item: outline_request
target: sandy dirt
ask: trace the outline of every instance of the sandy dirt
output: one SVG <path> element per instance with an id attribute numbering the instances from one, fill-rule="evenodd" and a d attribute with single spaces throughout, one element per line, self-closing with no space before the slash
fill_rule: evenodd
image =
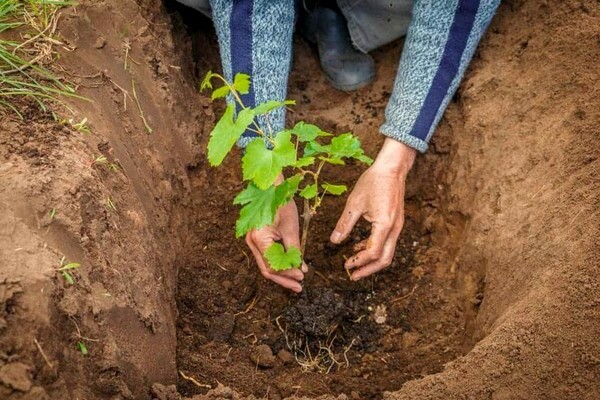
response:
<path id="1" fill-rule="evenodd" d="M 355 244 L 370 234 L 363 223 L 346 244 L 334 247 L 326 241 L 344 203 L 328 199 L 313 224 L 306 258 L 317 271 L 303 295 L 293 295 L 263 280 L 243 243 L 232 236 L 237 210 L 230 201 L 241 187 L 238 154 L 218 170 L 209 168 L 204 154 L 207 135 L 222 107 L 195 92 L 199 74 L 219 67 L 218 49 L 208 21 L 159 1 L 108 0 L 65 9 L 59 26 L 62 37 L 75 51 L 62 49 L 57 71 L 76 82 L 89 101 L 69 102 L 78 120 L 88 117 L 91 133 L 82 133 L 23 102 L 25 121 L 0 112 L 0 248 L 0 399 L 248 399 L 252 398 L 361 399 L 600 399 L 600 249 L 599 129 L 600 119 L 600 5 L 593 1 L 569 1 L 551 5 L 544 1 L 503 3 L 438 131 L 428 153 L 418 158 L 407 188 L 407 220 L 392 267 L 361 283 L 351 283 L 340 266 Z M 382 140 L 378 132 L 402 47 L 401 41 L 374 52 L 378 80 L 352 95 L 331 89 L 320 73 L 315 51 L 298 38 L 288 96 L 299 103 L 288 117 L 290 124 L 303 119 L 338 133 L 352 131 L 361 137 L 367 153 L 374 156 Z M 322 363 L 310 363 L 290 349 L 289 342 L 328 349 Z M 364 168 L 357 163 L 341 174 L 325 170 L 328 175 L 351 186 Z M 69 286 L 57 270 L 62 258 L 82 265 L 73 272 L 75 284 Z M 101 154 L 118 168 L 92 162 Z M 90 350 L 86 356 L 76 348 L 81 341 Z"/>

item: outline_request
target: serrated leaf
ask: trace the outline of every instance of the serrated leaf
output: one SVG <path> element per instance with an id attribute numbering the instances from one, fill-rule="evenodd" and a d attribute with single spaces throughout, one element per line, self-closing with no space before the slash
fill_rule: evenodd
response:
<path id="1" fill-rule="evenodd" d="M 315 155 L 319 153 L 327 153 L 327 146 L 324 146 L 319 143 L 315 141 L 309 141 L 305 146 L 303 155 L 304 157 L 311 156 Z"/>
<path id="2" fill-rule="evenodd" d="M 302 263 L 302 255 L 300 251 L 297 247 L 292 246 L 286 251 L 283 245 L 278 242 L 274 243 L 265 251 L 264 255 L 273 270 L 280 271 L 288 270 L 294 268 L 299 268 Z"/>
<path id="3" fill-rule="evenodd" d="M 236 196 L 233 203 L 243 205 L 240 211 L 240 215 L 236 223 L 236 237 L 240 237 L 244 235 L 252 229 L 259 229 L 272 223 L 278 208 L 289 202 L 295 194 L 302 179 L 302 175 L 299 174 L 287 179 L 278 186 L 272 186 L 265 190 L 259 189 L 255 184 L 251 183 L 240 193 Z"/>
<path id="4" fill-rule="evenodd" d="M 74 284 L 74 280 L 72 276 L 66 271 L 61 271 L 61 273 L 62 275 L 69 285 L 73 285 Z"/>
<path id="5" fill-rule="evenodd" d="M 307 166 L 313 165 L 315 161 L 315 158 L 311 156 L 306 156 L 308 157 L 302 157 L 297 160 L 294 166 L 297 168 L 301 168 Z"/>
<path id="6" fill-rule="evenodd" d="M 265 190 L 274 183 L 278 175 L 280 175 L 284 167 L 293 165 L 296 161 L 296 150 L 291 140 L 291 133 L 288 131 L 282 131 L 274 138 L 274 145 L 272 150 L 267 148 L 262 138 L 255 139 L 248 144 L 246 151 L 242 160 L 243 180 L 251 180 L 259 188 Z"/>
<path id="7" fill-rule="evenodd" d="M 220 98 L 226 97 L 230 92 L 230 87 L 226 85 L 224 86 L 223 86 L 214 90 L 211 96 L 211 99 L 214 100 Z"/>
<path id="8" fill-rule="evenodd" d="M 300 193 L 300 196 L 306 199 L 310 199 L 314 198 L 317 194 L 318 192 L 318 188 L 316 184 L 311 184 L 304 187 Z"/>
<path id="9" fill-rule="evenodd" d="M 340 195 L 347 191 L 347 189 L 346 185 L 335 185 L 327 183 L 325 183 L 321 185 L 324 190 L 328 193 L 329 193 L 333 195 Z"/>
<path id="10" fill-rule="evenodd" d="M 266 114 L 272 111 L 277 108 L 282 107 L 289 105 L 295 105 L 296 103 L 294 100 L 276 101 L 271 100 L 260 104 L 254 108 L 255 115 L 261 115 Z"/>
<path id="11" fill-rule="evenodd" d="M 234 78 L 233 86 L 237 92 L 241 94 L 245 94 L 249 93 L 250 83 L 250 76 L 246 74 L 242 73 L 237 73 Z"/>
<path id="12" fill-rule="evenodd" d="M 208 158 L 211 165 L 216 166 L 220 165 L 225 157 L 229 152 L 237 141 L 254 119 L 254 114 L 252 110 L 248 108 L 240 111 L 234 122 L 234 114 L 235 106 L 229 103 L 223 115 L 213 129 L 210 135 L 210 139 L 208 145 Z"/>
<path id="13" fill-rule="evenodd" d="M 322 159 L 333 164 L 340 164 L 343 158 L 353 158 L 370 165 L 373 161 L 372 159 L 365 155 L 358 138 L 350 133 L 346 133 L 333 138 L 330 143 L 326 145 L 322 145 L 314 141 L 308 143 L 304 151 L 304 156 L 308 156 L 320 153 L 326 153 L 327 157 Z"/>
<path id="14" fill-rule="evenodd" d="M 298 139 L 302 142 L 309 142 L 315 140 L 319 135 L 321 129 L 315 125 L 309 124 L 301 121 L 296 124 L 292 130 L 295 135 L 297 135 Z"/>

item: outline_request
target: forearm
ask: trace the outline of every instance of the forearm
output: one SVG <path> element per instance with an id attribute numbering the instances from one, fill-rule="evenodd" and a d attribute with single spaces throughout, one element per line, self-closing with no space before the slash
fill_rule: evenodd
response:
<path id="1" fill-rule="evenodd" d="M 241 96 L 245 106 L 253 107 L 269 100 L 284 101 L 287 93 L 287 84 L 291 61 L 292 49 L 292 37 L 294 21 L 294 0 L 275 1 L 265 0 L 211 0 L 213 18 L 219 41 L 221 56 L 225 77 L 231 82 L 236 73 L 250 74 L 252 82 L 249 94 Z M 257 122 L 265 129 L 269 127 L 275 132 L 283 130 L 285 121 L 285 108 L 281 108 L 269 113 L 268 121 L 263 117 L 259 117 Z M 252 132 L 246 132 L 237 144 L 244 148 L 255 136 Z"/>
<path id="2" fill-rule="evenodd" d="M 455 92 L 483 34 L 492 18 L 500 0 L 489 0 L 475 1 L 469 0 L 435 1 L 415 0 L 412 21 L 407 36 L 392 94 L 385 112 L 385 122 L 380 129 L 381 133 L 422 152 L 426 150 L 429 141 L 447 106 Z"/>

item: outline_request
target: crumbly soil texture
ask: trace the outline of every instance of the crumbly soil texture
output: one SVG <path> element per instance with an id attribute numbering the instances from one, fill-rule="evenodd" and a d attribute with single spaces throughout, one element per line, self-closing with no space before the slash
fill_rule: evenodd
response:
<path id="1" fill-rule="evenodd" d="M 0 399 L 345 399 L 600 399 L 600 255 L 597 239 L 600 235 L 600 78 L 596 66 L 600 56 L 600 7 L 597 1 L 567 1 L 551 5 L 541 0 L 503 2 L 426 154 L 420 155 L 406 182 L 406 220 L 392 265 L 372 277 L 353 283 L 342 265 L 371 231 L 363 220 L 344 243 L 336 246 L 327 241 L 347 198 L 326 198 L 312 224 L 305 258 L 311 269 L 297 295 L 263 279 L 244 241 L 233 238 L 238 209 L 231 200 L 242 188 L 238 149 L 218 170 L 208 165 L 205 149 L 209 133 L 223 107 L 195 90 L 204 72 L 221 69 L 216 38 L 209 20 L 174 3 L 155 0 L 85 1 L 63 10 L 58 26 L 60 59 L 49 68 L 74 83 L 85 100 L 65 99 L 67 107 L 55 106 L 58 119 L 25 100 L 17 101 L 23 120 L 7 109 L 0 111 L 0 305 Z M 331 88 L 321 73 L 315 49 L 296 37 L 288 97 L 298 104 L 287 114 L 290 125 L 303 119 L 332 132 L 358 134 L 368 155 L 375 156 L 383 138 L 378 132 L 391 91 L 403 44 L 400 40 L 374 52 L 378 78 L 370 86 L 349 94 Z M 342 171 L 324 168 L 325 179 L 351 187 L 366 167 L 352 162 Z M 58 272 L 62 262 L 80 263 L 72 272 L 73 285 Z M 74 123 L 87 118 L 87 130 L 74 128 Z"/>

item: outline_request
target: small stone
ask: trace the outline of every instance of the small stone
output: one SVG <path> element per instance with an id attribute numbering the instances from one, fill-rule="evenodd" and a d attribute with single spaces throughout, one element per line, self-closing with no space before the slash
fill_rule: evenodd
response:
<path id="1" fill-rule="evenodd" d="M 98 37 L 94 44 L 94 46 L 96 49 L 100 49 L 104 48 L 106 44 L 106 40 L 105 38 L 100 36 L 101 37 Z"/>
<path id="2" fill-rule="evenodd" d="M 417 342 L 419 340 L 419 336 L 417 333 L 411 332 L 405 332 L 402 336 L 402 347 L 403 349 L 407 349 L 414 346 Z"/>
<path id="3" fill-rule="evenodd" d="M 271 348 L 267 345 L 263 344 L 258 346 L 254 348 L 250 355 L 250 359 L 253 363 L 258 365 L 259 367 L 266 368 L 273 368 L 275 361 L 275 357 L 272 352 Z"/>
<path id="4" fill-rule="evenodd" d="M 417 279 L 421 279 L 425 274 L 426 272 L 424 268 L 420 266 L 413 268 L 411 272 L 413 276 L 417 278 Z"/>
<path id="5" fill-rule="evenodd" d="M 29 372 L 30 368 L 26 365 L 20 362 L 16 362 L 3 365 L 0 369 L 0 382 L 7 386 L 19 391 L 26 392 L 30 390 L 32 385 L 29 376 Z"/>
<path id="6" fill-rule="evenodd" d="M 151 391 L 152 399 L 159 400 L 178 400 L 182 398 L 178 393 L 175 385 L 165 386 L 159 383 L 154 383 L 151 387 Z"/>
<path id="7" fill-rule="evenodd" d="M 280 361 L 282 361 L 284 365 L 291 364 L 295 359 L 292 353 L 284 349 L 283 349 L 278 352 L 277 357 Z"/>
<path id="8" fill-rule="evenodd" d="M 221 283 L 223 284 L 221 284 L 224 290 L 229 290 L 231 288 L 232 284 L 232 282 L 228 280 L 226 280 Z"/>
<path id="9" fill-rule="evenodd" d="M 383 324 L 386 322 L 387 318 L 387 307 L 384 305 L 378 305 L 375 310 L 374 315 L 373 317 L 375 322 L 378 324 Z"/>
<path id="10" fill-rule="evenodd" d="M 36 386 L 29 391 L 25 394 L 19 399 L 26 400 L 50 400 L 50 398 L 46 392 L 42 387 Z"/>

